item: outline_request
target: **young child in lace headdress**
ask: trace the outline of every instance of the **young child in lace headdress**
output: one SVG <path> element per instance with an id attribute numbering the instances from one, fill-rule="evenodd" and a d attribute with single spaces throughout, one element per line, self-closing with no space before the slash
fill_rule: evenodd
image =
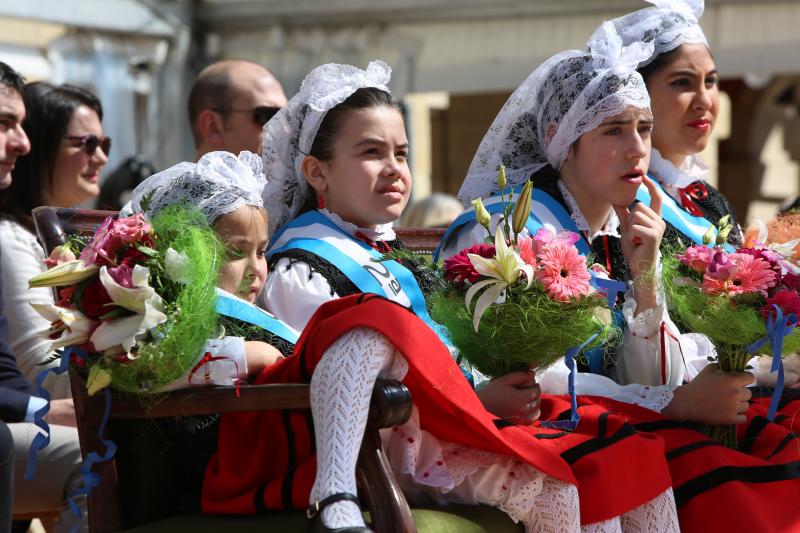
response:
<path id="1" fill-rule="evenodd" d="M 402 118 L 388 91 L 389 67 L 378 60 L 363 70 L 344 65 L 324 65 L 311 72 L 294 98 L 265 128 L 265 170 L 270 185 L 264 194 L 274 233 L 270 250 L 272 271 L 262 298 L 278 317 L 304 330 L 293 355 L 261 373 L 258 383 L 310 381 L 313 433 L 304 414 L 247 413 L 223 416 L 219 450 L 209 467 L 204 485 L 204 509 L 209 512 L 251 513 L 261 508 L 304 507 L 310 500 L 317 530 L 365 527 L 357 502 L 354 470 L 374 382 L 379 375 L 399 379 L 410 389 L 415 406 L 409 422 L 384 434 L 384 449 L 405 493 L 415 502 L 486 504 L 500 508 L 531 531 L 576 531 L 585 523 L 618 530 L 628 517 L 651 513 L 663 531 L 676 528 L 663 457 L 658 442 L 638 434 L 616 414 L 581 398 L 583 422 L 573 434 L 529 424 L 539 412 L 538 392 L 531 374 L 521 373 L 526 384 L 506 383 L 512 400 L 525 399 L 519 412 L 503 418 L 486 410 L 438 336 L 428 315 L 413 265 L 377 263 L 371 260 L 398 245 L 392 227 L 409 197 L 411 179 L 406 161 L 408 145 Z M 569 406 L 563 399 L 548 399 L 554 417 Z M 619 440 L 608 443 L 598 428 L 612 427 Z M 273 458 L 292 458 L 288 465 Z M 572 449 L 569 462 L 561 455 Z M 616 410 L 627 406 L 611 402 Z"/>
<path id="2" fill-rule="evenodd" d="M 256 374 L 280 358 L 291 353 L 298 334 L 253 304 L 266 278 L 267 215 L 262 203 L 261 192 L 265 184 L 259 156 L 243 151 L 238 157 L 226 152 L 210 152 L 195 163 L 184 162 L 149 177 L 136 187 L 129 203 L 120 213 L 124 215 L 142 211 L 149 219 L 170 206 L 185 206 L 199 209 L 208 223 L 220 236 L 226 248 L 226 257 L 220 268 L 216 306 L 221 319 L 223 337 L 210 340 L 204 351 L 219 359 L 210 360 L 189 372 L 169 388 L 205 384 L 228 385 Z"/>

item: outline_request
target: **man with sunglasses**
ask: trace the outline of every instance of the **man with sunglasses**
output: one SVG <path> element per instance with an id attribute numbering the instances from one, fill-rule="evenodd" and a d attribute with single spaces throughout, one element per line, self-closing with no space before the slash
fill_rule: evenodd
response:
<path id="1" fill-rule="evenodd" d="M 81 457 L 77 431 L 74 426 L 75 416 L 72 399 L 53 400 L 45 418 L 51 425 L 50 444 L 39 452 L 39 462 L 34 480 L 23 481 L 30 443 L 39 430 L 32 423 L 36 412 L 48 402 L 39 396 L 20 371 L 8 342 L 8 326 L 3 307 L 3 298 L 0 292 L 0 531 L 10 531 L 12 510 L 29 514 L 49 510 L 63 504 L 65 497 L 75 486 L 80 477 Z M 23 78 L 5 63 L 0 62 L 0 189 L 6 189 L 12 182 L 12 171 L 18 158 L 30 152 L 30 143 L 22 125 L 27 112 L 22 98 Z M 87 529 L 85 519 L 80 530 Z M 85 498 L 78 503 L 85 508 Z M 71 527 L 62 523 L 56 528 Z M 64 514 L 67 521 L 74 518 Z M 8 252 L 0 248 L 0 254 Z"/>
<path id="2" fill-rule="evenodd" d="M 236 154 L 243 150 L 261 154 L 263 138 L 263 126 L 287 101 L 280 82 L 269 70 L 255 63 L 242 60 L 224 60 L 209 65 L 199 74 L 190 91 L 188 109 L 190 123 L 196 147 L 195 161 L 210 151 L 223 150 Z"/>

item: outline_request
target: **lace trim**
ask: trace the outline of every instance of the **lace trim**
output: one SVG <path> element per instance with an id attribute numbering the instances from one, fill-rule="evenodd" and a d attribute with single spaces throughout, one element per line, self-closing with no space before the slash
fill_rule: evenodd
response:
<path id="1" fill-rule="evenodd" d="M 679 189 L 684 188 L 693 183 L 700 180 L 705 180 L 708 175 L 710 170 L 699 155 L 691 155 L 686 158 L 679 168 L 675 166 L 672 162 L 664 158 L 657 149 L 653 148 L 651 152 L 651 158 L 649 171 L 675 200 L 680 202 Z"/>
<path id="2" fill-rule="evenodd" d="M 639 394 L 639 398 L 634 401 L 635 404 L 659 413 L 671 402 L 674 395 L 674 390 L 679 386 L 667 385 L 661 386 L 644 386 Z"/>
<path id="3" fill-rule="evenodd" d="M 588 234 L 590 230 L 589 225 L 576 201 L 574 197 L 569 191 L 563 181 L 559 179 L 557 185 L 566 203 L 572 219 L 579 230 Z M 614 210 L 610 208 L 606 221 L 601 229 L 597 232 L 591 235 L 590 242 L 601 235 L 610 236 L 620 238 L 619 230 L 619 220 Z"/>
<path id="4" fill-rule="evenodd" d="M 329 220 L 335 224 L 353 238 L 358 238 L 354 235 L 359 231 L 374 241 L 388 241 L 396 239 L 396 235 L 394 231 L 392 222 L 380 225 L 373 229 L 365 228 L 361 228 L 354 224 L 344 220 L 337 214 L 329 211 L 323 208 L 318 211 L 326 216 Z"/>

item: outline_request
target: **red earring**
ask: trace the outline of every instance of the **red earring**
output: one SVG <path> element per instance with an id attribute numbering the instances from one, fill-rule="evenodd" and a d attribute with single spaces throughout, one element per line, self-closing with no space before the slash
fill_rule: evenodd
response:
<path id="1" fill-rule="evenodd" d="M 323 209 L 325 208 L 325 204 L 324 199 L 321 195 L 318 197 L 317 204 L 318 209 Z"/>

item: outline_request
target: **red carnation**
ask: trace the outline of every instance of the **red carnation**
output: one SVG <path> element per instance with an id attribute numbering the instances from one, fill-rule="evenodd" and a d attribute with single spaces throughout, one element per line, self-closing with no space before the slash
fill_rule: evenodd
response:
<path id="1" fill-rule="evenodd" d="M 460 284 L 467 282 L 473 284 L 480 279 L 480 275 L 474 267 L 468 257 L 468 254 L 475 254 L 488 259 L 493 258 L 496 253 L 495 245 L 490 244 L 477 244 L 463 250 L 454 256 L 444 261 L 443 266 L 443 272 L 445 279 L 453 283 Z"/>
<path id="2" fill-rule="evenodd" d="M 794 313 L 796 316 L 800 316 L 800 296 L 796 290 L 782 289 L 778 291 L 771 297 L 767 299 L 766 304 L 762 309 L 762 314 L 765 318 L 771 315 L 774 315 L 773 305 L 777 305 L 781 310 L 783 312 L 784 316 L 790 313 Z"/>
<path id="3" fill-rule="evenodd" d="M 98 319 L 110 311 L 111 307 L 105 304 L 113 303 L 105 288 L 100 281 L 99 277 L 95 277 L 85 285 L 80 293 L 80 299 L 77 303 L 77 308 L 88 317 L 94 319 Z"/>

